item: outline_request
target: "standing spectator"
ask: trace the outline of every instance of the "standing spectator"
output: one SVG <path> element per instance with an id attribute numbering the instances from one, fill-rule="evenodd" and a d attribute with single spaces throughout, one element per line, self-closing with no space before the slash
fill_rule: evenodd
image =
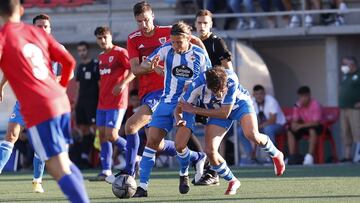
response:
<path id="1" fill-rule="evenodd" d="M 355 154 L 353 157 L 353 161 L 356 162 L 360 161 L 360 90 L 360 72 L 358 68 L 358 64 L 356 58 L 352 56 L 343 58 L 342 63 L 341 70 L 343 74 L 342 81 L 340 82 L 339 93 L 339 106 L 341 110 L 340 115 L 341 129 L 341 133 L 344 146 L 344 157 L 343 161 L 351 161 L 352 149 L 353 144 L 356 144 L 356 149 Z"/>
<path id="2" fill-rule="evenodd" d="M 241 13 L 241 4 L 244 4 L 244 6 L 246 10 L 247 13 L 254 13 L 255 11 L 254 0 L 227 0 L 228 2 L 228 6 L 231 11 L 235 13 Z M 238 30 L 251 29 L 255 29 L 257 26 L 257 22 L 256 17 L 251 17 L 249 21 L 250 22 L 245 21 L 243 18 L 239 18 L 238 21 L 238 23 L 236 29 Z"/>
<path id="3" fill-rule="evenodd" d="M 317 137 L 321 132 L 323 128 L 320 122 L 321 121 L 322 111 L 321 106 L 318 101 L 317 101 L 311 97 L 311 92 L 309 86 L 301 86 L 297 92 L 298 96 L 298 100 L 293 110 L 292 122 L 287 134 L 288 134 L 289 160 L 288 164 L 292 164 L 296 163 L 296 146 L 297 140 L 299 140 L 305 135 L 309 135 L 309 145 L 308 152 L 305 156 L 303 162 L 304 165 L 312 165 L 314 162 L 314 155 Z"/>
<path id="4" fill-rule="evenodd" d="M 313 9 L 320 10 L 322 6 L 322 4 L 321 0 L 306 0 L 305 3 L 305 8 L 306 10 Z M 293 15 L 289 23 L 289 27 L 292 28 L 299 27 L 300 25 L 300 20 L 298 16 L 294 15 Z M 310 14 L 306 15 L 303 24 L 304 26 L 309 27 L 313 25 L 313 18 Z M 282 0 L 287 11 L 291 11 L 295 9 L 293 9 L 292 1 L 290 0 Z"/>
<path id="5" fill-rule="evenodd" d="M 342 13 L 343 13 L 347 10 L 347 6 L 344 1 L 345 0 L 332 0 L 332 7 L 339 9 L 339 13 L 336 14 L 335 21 L 334 25 L 339 26 L 344 25 L 342 24 L 346 24 L 345 23 L 344 17 Z"/>
<path id="6" fill-rule="evenodd" d="M 95 135 L 95 126 L 96 110 L 98 101 L 99 87 L 98 82 L 100 77 L 99 72 L 99 67 L 98 60 L 90 58 L 89 53 L 89 44 L 83 41 L 78 43 L 77 47 L 77 51 L 80 58 L 80 62 L 78 65 L 76 72 L 76 78 L 78 89 L 78 96 L 77 101 L 75 106 L 76 122 L 77 126 L 82 134 L 81 161 L 84 165 L 88 165 L 89 161 L 89 155 Z"/>

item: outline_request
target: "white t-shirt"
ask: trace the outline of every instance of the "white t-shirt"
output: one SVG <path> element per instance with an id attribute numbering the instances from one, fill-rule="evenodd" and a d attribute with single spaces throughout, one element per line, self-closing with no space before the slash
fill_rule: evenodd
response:
<path id="1" fill-rule="evenodd" d="M 264 113 L 266 118 L 269 119 L 270 115 L 270 113 L 272 114 L 276 114 L 276 123 L 282 125 L 286 123 L 286 120 L 284 115 L 281 109 L 279 104 L 273 96 L 267 94 L 266 96 L 265 94 L 264 107 L 263 111 Z M 259 113 L 259 109 L 258 105 L 255 100 L 255 98 L 252 98 L 254 106 L 257 115 Z"/>

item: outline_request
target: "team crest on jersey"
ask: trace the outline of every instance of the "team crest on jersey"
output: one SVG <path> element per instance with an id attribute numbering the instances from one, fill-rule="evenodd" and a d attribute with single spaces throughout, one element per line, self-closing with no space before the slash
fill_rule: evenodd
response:
<path id="1" fill-rule="evenodd" d="M 195 61 L 196 59 L 195 55 L 191 55 L 190 58 L 191 61 Z"/>
<path id="2" fill-rule="evenodd" d="M 115 56 L 110 56 L 109 59 L 109 63 L 111 63 L 113 61 L 114 57 Z"/>
<path id="3" fill-rule="evenodd" d="M 159 41 L 161 44 L 165 44 L 166 40 L 166 37 L 161 37 L 160 39 L 159 37 Z"/>
<path id="4" fill-rule="evenodd" d="M 188 67 L 185 65 L 181 65 L 174 67 L 172 71 L 172 74 L 177 77 L 186 78 L 192 78 L 193 74 L 194 74 L 192 70 Z"/>

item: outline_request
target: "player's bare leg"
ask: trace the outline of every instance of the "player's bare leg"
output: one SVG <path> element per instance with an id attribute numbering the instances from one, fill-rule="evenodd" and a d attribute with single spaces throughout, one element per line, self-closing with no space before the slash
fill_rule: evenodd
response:
<path id="1" fill-rule="evenodd" d="M 10 157 L 13 149 L 14 143 L 18 140 L 20 132 L 22 131 L 22 126 L 17 123 L 9 122 L 8 125 L 7 131 L 5 137 L 5 141 L 3 141 L 0 145 L 0 174 Z"/>
<path id="2" fill-rule="evenodd" d="M 205 151 L 207 155 L 211 165 L 212 169 L 218 173 L 220 177 L 224 178 L 229 184 L 227 189 L 225 193 L 225 195 L 232 195 L 236 194 L 237 191 L 240 186 L 241 185 L 239 180 L 234 176 L 223 157 L 219 154 L 218 150 L 223 139 L 227 131 L 225 128 L 215 125 L 210 124 L 205 127 Z"/>
<path id="3" fill-rule="evenodd" d="M 267 135 L 262 134 L 258 131 L 258 127 L 256 115 L 254 113 L 250 113 L 245 115 L 241 118 L 240 123 L 246 138 L 258 145 L 273 159 L 274 165 L 274 170 L 276 175 L 279 176 L 283 174 L 285 170 L 284 156 L 282 152 L 278 150 Z"/>

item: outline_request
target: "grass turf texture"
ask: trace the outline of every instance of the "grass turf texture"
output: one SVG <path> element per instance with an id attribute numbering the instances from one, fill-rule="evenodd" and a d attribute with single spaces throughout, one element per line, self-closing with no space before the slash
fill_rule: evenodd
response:
<path id="1" fill-rule="evenodd" d="M 192 186 L 190 192 L 184 196 L 178 193 L 178 173 L 174 170 L 154 169 L 152 175 L 150 185 L 148 198 L 118 199 L 112 194 L 111 185 L 104 182 L 90 182 L 85 180 L 86 187 L 91 200 L 91 202 L 203 202 L 312 202 L 360 202 L 360 165 L 322 165 L 324 166 L 304 167 L 300 166 L 296 167 L 288 167 L 286 172 L 283 177 L 274 177 L 273 167 L 255 167 L 233 168 L 235 175 L 240 178 L 242 185 L 237 195 L 231 196 L 227 196 L 223 195 L 228 184 L 222 180 L 220 186 L 205 187 L 201 186 L 196 187 Z M 32 176 L 30 172 L 24 173 L 6 173 L 0 175 L 0 202 L 67 202 L 56 183 L 46 174 L 43 183 L 45 193 L 41 194 L 35 194 L 31 192 L 32 188 L 31 184 Z M 98 171 L 83 171 L 85 178 L 95 176 Z"/>

